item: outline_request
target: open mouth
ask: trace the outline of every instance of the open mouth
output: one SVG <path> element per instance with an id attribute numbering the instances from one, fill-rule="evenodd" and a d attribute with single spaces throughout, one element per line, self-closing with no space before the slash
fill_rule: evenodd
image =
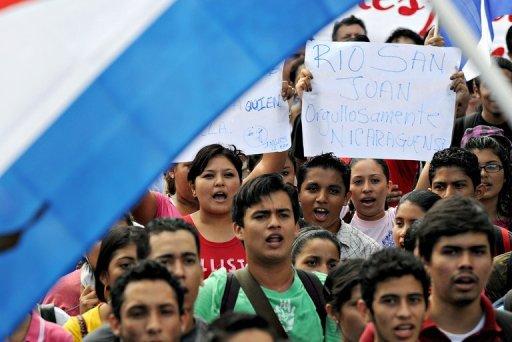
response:
<path id="1" fill-rule="evenodd" d="M 371 197 L 367 197 L 369 198 L 364 198 L 360 201 L 363 205 L 368 206 L 369 206 L 373 205 L 376 201 L 376 199 Z"/>
<path id="2" fill-rule="evenodd" d="M 411 338 L 414 332 L 414 325 L 412 324 L 403 324 L 396 326 L 394 329 L 395 336 L 399 338 L 400 339 L 406 339 Z"/>
<path id="3" fill-rule="evenodd" d="M 477 280 L 474 276 L 466 275 L 456 277 L 453 281 L 457 288 L 461 289 L 462 290 L 470 290 L 474 288 L 477 284 Z"/>
<path id="4" fill-rule="evenodd" d="M 323 208 L 315 208 L 313 211 L 314 216 L 317 221 L 321 221 L 322 222 L 326 220 L 329 213 L 329 212 L 327 209 Z"/>
<path id="5" fill-rule="evenodd" d="M 282 235 L 278 234 L 271 234 L 265 239 L 266 243 L 270 245 L 272 247 L 279 247 L 284 239 Z"/>
<path id="6" fill-rule="evenodd" d="M 212 197 L 213 197 L 214 200 L 218 202 L 224 202 L 227 198 L 227 194 L 225 192 L 219 191 L 220 192 L 215 192 Z"/>

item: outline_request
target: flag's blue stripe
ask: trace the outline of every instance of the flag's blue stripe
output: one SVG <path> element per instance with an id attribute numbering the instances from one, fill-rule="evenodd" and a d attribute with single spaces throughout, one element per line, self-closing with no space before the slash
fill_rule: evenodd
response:
<path id="1" fill-rule="evenodd" d="M 480 41 L 482 34 L 481 9 L 481 1 L 487 1 L 485 0 L 451 0 L 452 4 L 456 7 L 471 29 L 476 41 Z M 446 46 L 456 46 L 452 41 L 447 33 L 441 24 L 441 28 L 440 32 L 443 37 L 445 41 Z M 487 24 L 491 33 L 491 37 L 493 36 L 492 19 L 489 19 Z M 461 63 L 461 68 L 465 65 L 467 61 L 467 57 L 463 56 Z"/>
<path id="2" fill-rule="evenodd" d="M 512 1 L 508 0 L 487 0 L 488 9 L 492 19 L 499 16 L 508 15 L 512 15 Z"/>
<path id="3" fill-rule="evenodd" d="M 187 0 L 178 2 L 166 12 L 77 99 L 54 124 L 0 179 L 0 200 L 7 202 L 0 205 L 0 234 L 10 232 L 17 227 L 30 226 L 16 249 L 0 254 L 0 263 L 2 303 L 0 307 L 0 337 L 5 337 L 58 277 L 124 212 L 130 208 L 160 171 L 167 167 L 177 153 L 210 121 L 252 84 L 328 22 L 358 2 L 357 1 L 317 0 L 276 1 L 272 0 Z M 29 224 L 41 208 L 46 208 L 34 225 Z"/>
<path id="4" fill-rule="evenodd" d="M 457 8 L 471 29 L 476 39 L 479 40 L 481 35 L 482 30 L 481 26 L 480 5 L 480 0 L 452 0 L 452 4 Z M 451 41 L 448 35 L 441 24 L 441 33 L 445 40 L 447 46 L 454 46 Z"/>

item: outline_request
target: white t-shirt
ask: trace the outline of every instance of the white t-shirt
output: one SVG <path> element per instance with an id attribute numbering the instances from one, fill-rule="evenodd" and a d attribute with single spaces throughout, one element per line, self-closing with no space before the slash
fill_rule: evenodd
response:
<path id="1" fill-rule="evenodd" d="M 389 208 L 385 213 L 384 217 L 378 220 L 372 221 L 368 221 L 360 219 L 356 211 L 350 223 L 350 225 L 357 228 L 370 237 L 385 247 L 395 247 L 394 242 L 392 236 L 392 232 L 393 224 L 396 212 L 396 208 Z"/>
<path id="2" fill-rule="evenodd" d="M 482 317 L 475 327 L 470 331 L 466 333 L 462 334 L 456 334 L 450 333 L 441 329 L 438 326 L 438 329 L 442 332 L 453 342 L 462 342 L 467 338 L 475 334 L 483 328 L 485 321 L 485 315 L 482 316 Z"/>

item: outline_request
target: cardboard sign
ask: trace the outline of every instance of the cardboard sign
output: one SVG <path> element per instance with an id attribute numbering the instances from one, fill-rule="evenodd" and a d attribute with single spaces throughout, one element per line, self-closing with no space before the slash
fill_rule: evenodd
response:
<path id="1" fill-rule="evenodd" d="M 291 130 L 288 118 L 288 104 L 280 97 L 281 85 L 282 65 L 268 74 L 245 93 L 222 114 L 205 128 L 196 138 L 174 161 L 179 162 L 185 162 L 193 160 L 197 152 L 204 146 L 215 143 L 226 145 L 234 145 L 248 155 L 269 152 L 277 152 L 289 149 L 291 145 Z"/>
<path id="2" fill-rule="evenodd" d="M 333 151 L 337 156 L 421 160 L 429 160 L 436 151 L 450 146 L 454 116 L 455 94 L 450 88 L 450 77 L 455 71 L 460 62 L 460 51 L 455 48 L 443 48 L 401 44 L 379 44 L 359 42 L 340 43 L 313 41 L 306 45 L 306 66 L 313 74 L 312 86 L 313 91 L 304 95 L 302 109 L 302 122 L 305 155 L 310 156 Z"/>

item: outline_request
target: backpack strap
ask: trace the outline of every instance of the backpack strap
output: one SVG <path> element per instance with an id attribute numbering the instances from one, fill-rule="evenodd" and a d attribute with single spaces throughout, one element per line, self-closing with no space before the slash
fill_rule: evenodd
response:
<path id="1" fill-rule="evenodd" d="M 323 331 L 325 332 L 326 324 L 326 317 L 327 315 L 325 307 L 325 300 L 323 294 L 323 286 L 319 279 L 313 274 L 309 272 L 297 269 L 296 268 L 297 273 L 305 288 L 308 294 L 313 301 L 318 315 L 321 321 Z"/>
<path id="2" fill-rule="evenodd" d="M 502 237 L 503 241 L 504 251 L 502 254 L 512 250 L 511 249 L 510 232 L 506 229 L 500 227 L 501 229 Z"/>
<path id="3" fill-rule="evenodd" d="M 497 324 L 499 325 L 503 332 L 503 336 L 508 338 L 504 340 L 507 342 L 512 335 L 512 313 L 502 310 L 498 310 L 494 309 L 495 317 Z"/>
<path id="4" fill-rule="evenodd" d="M 507 312 L 512 312 L 512 290 L 509 290 L 505 295 L 503 298 L 503 302 L 504 310 L 509 311 Z"/>
<path id="5" fill-rule="evenodd" d="M 55 307 L 54 304 L 40 304 L 42 305 L 38 305 L 39 313 L 42 318 L 47 321 L 51 322 L 56 323 Z"/>
<path id="6" fill-rule="evenodd" d="M 259 284 L 250 273 L 246 266 L 245 268 L 237 270 L 234 274 L 240 284 L 241 287 L 247 296 L 256 313 L 260 316 L 268 321 L 278 334 L 280 338 L 287 340 L 288 336 L 277 316 L 268 299 L 261 288 Z"/>
<path id="7" fill-rule="evenodd" d="M 508 289 L 512 289 L 512 253 L 510 253 L 508 257 L 508 259 L 506 263 L 506 288 Z"/>
<path id="8" fill-rule="evenodd" d="M 220 312 L 221 315 L 227 312 L 233 312 L 236 301 L 240 288 L 240 284 L 235 276 L 231 273 L 227 273 L 227 279 L 222 299 L 221 303 Z"/>
<path id="9" fill-rule="evenodd" d="M 86 322 L 82 315 L 81 316 L 80 314 L 75 317 L 77 318 L 80 329 L 80 333 L 82 338 L 86 336 L 89 333 Z"/>

